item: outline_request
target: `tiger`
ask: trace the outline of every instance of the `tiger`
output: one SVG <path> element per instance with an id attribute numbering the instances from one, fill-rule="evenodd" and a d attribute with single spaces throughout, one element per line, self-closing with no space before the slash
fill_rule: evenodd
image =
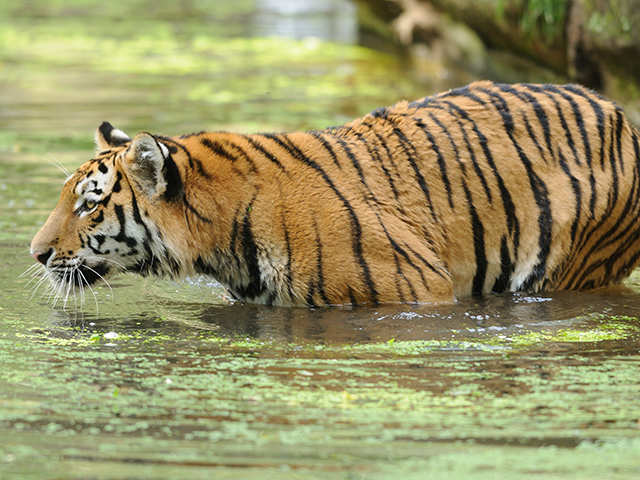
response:
<path id="1" fill-rule="evenodd" d="M 622 282 L 640 261 L 640 159 L 638 133 L 617 104 L 580 85 L 506 84 L 481 81 L 411 102 L 404 101 L 374 111 L 341 126 L 302 132 L 249 134 L 201 132 L 171 137 L 143 132 L 132 137 L 104 121 L 95 132 L 96 154 L 66 180 L 58 203 L 31 243 L 31 254 L 57 284 L 88 286 L 121 271 L 175 278 L 199 275 L 214 277 L 237 300 L 268 305 L 318 307 L 348 305 L 451 303 L 465 297 L 507 292 L 539 292 L 592 289 Z"/>

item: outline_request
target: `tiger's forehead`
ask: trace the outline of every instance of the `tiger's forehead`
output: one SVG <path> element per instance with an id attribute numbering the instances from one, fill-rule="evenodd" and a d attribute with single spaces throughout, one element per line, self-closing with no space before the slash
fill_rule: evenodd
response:
<path id="1" fill-rule="evenodd" d="M 93 192 L 98 195 L 102 193 L 113 177 L 115 166 L 115 160 L 117 151 L 111 150 L 99 152 L 97 157 L 87 162 L 78 169 L 65 183 L 73 182 L 72 187 L 75 194 L 80 196 L 89 191 Z"/>

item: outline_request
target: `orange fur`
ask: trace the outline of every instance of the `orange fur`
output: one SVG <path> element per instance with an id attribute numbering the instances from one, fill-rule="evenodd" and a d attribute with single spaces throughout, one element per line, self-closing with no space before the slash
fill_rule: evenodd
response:
<path id="1" fill-rule="evenodd" d="M 638 135 L 616 105 L 579 86 L 500 85 L 480 81 L 464 88 L 379 110 L 343 126 L 323 131 L 260 135 L 202 133 L 170 138 L 143 134 L 129 141 L 120 131 L 115 146 L 98 133 L 99 147 L 106 150 L 81 168 L 65 186 L 58 206 L 31 244 L 34 255 L 54 249 L 55 256 L 78 257 L 83 248 L 77 231 L 87 238 L 104 229 L 107 238 L 115 238 L 117 228 L 91 224 L 99 214 L 126 233 L 130 224 L 140 247 L 149 242 L 152 253 L 143 258 L 136 249 L 134 271 L 180 275 L 202 273 L 214 275 L 240 298 L 257 302 L 290 305 L 364 304 L 406 302 L 451 302 L 457 297 L 494 291 L 580 289 L 603 286 L 624 279 L 637 264 L 640 256 Z M 110 201 L 80 219 L 72 207 L 79 201 L 78 185 L 103 164 L 114 174 L 110 180 L 105 176 L 105 191 L 113 187 L 117 171 L 122 177 L 120 191 L 111 193 Z M 116 205 L 123 206 L 124 225 L 114 217 Z M 167 176 L 169 161 L 177 167 L 178 179 Z M 149 269 L 153 261 L 169 263 L 155 271 Z M 167 200 L 167 190 L 180 187 L 180 191 Z M 103 256 L 126 261 L 112 252 Z"/>

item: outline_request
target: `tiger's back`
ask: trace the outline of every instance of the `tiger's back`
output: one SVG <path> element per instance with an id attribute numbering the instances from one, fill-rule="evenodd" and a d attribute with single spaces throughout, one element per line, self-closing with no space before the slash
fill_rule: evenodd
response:
<path id="1" fill-rule="evenodd" d="M 638 216 L 638 136 L 618 106 L 577 85 L 504 85 L 480 82 L 439 95 L 379 110 L 332 133 L 361 144 L 358 157 L 365 159 L 364 178 L 360 186 L 361 194 L 370 198 L 368 209 L 376 210 L 376 197 L 397 199 L 396 211 L 389 214 L 392 219 L 406 217 L 405 227 L 418 242 L 427 243 L 450 276 L 455 297 L 492 292 L 586 289 L 612 284 L 626 277 L 637 264 L 640 250 Z M 366 191 L 367 173 L 380 180 L 376 191 Z M 409 263 L 402 252 L 395 258 L 405 270 Z"/>
<path id="2" fill-rule="evenodd" d="M 174 194 L 162 201 L 146 199 L 137 189 L 136 172 L 117 159 L 129 156 L 136 139 L 112 146 L 96 163 L 111 165 L 131 184 L 129 203 L 146 204 L 146 213 L 130 220 L 143 226 L 141 244 L 163 243 L 171 248 L 150 248 L 154 256 L 137 261 L 150 266 L 154 260 L 175 266 L 166 270 L 174 276 L 196 272 L 213 275 L 239 298 L 263 303 L 312 305 L 451 301 L 456 297 L 490 292 L 583 289 L 606 285 L 623 279 L 638 264 L 638 135 L 616 105 L 579 86 L 507 85 L 480 82 L 438 95 L 377 110 L 342 127 L 322 131 L 253 135 L 202 133 L 180 137 L 154 137 L 163 156 L 158 157 L 166 185 Z M 166 177 L 169 166 L 176 165 L 173 178 Z M 120 231 L 126 230 L 127 221 L 119 221 Z"/>

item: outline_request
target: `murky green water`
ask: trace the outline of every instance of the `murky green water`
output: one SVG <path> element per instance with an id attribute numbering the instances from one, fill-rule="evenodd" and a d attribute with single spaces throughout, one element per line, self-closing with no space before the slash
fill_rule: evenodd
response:
<path id="1" fill-rule="evenodd" d="M 348 44 L 358 39 L 353 9 L 341 10 L 342 2 L 321 2 L 314 8 L 283 9 L 300 2 L 253 1 L 217 2 L 149 2 L 111 3 L 89 1 L 29 3 L 29 9 L 15 3 L 0 8 L 0 286 L 0 478 L 390 478 L 637 478 L 640 468 L 640 274 L 616 291 L 546 296 L 499 296 L 440 307 L 391 307 L 349 310 L 284 309 L 226 303 L 221 288 L 201 277 L 180 284 L 122 276 L 96 289 L 97 300 L 52 307 L 20 274 L 31 265 L 27 244 L 54 204 L 64 178 L 55 163 L 72 170 L 92 152 L 92 130 L 105 119 L 130 132 L 145 129 L 168 134 L 206 129 L 254 131 L 320 127 L 338 123 L 401 98 L 413 98 L 468 81 L 471 74 L 452 71 L 425 83 L 424 72 L 386 54 Z M 299 39 L 307 32 L 327 32 L 326 39 Z"/>

